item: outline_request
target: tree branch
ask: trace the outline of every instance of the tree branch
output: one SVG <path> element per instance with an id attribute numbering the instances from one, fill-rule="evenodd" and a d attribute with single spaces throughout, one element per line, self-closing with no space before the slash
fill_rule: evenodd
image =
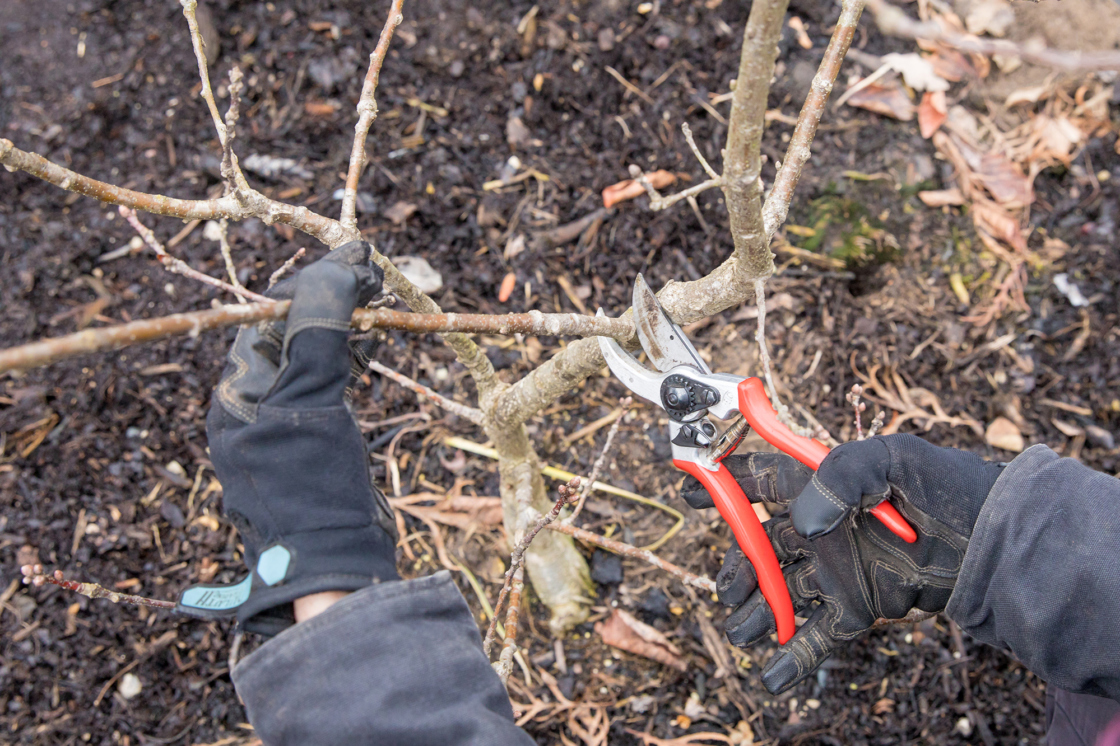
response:
<path id="1" fill-rule="evenodd" d="M 382 30 L 377 44 L 370 56 L 370 63 L 365 78 L 357 109 L 359 116 L 356 126 L 351 155 L 342 202 L 340 221 L 343 226 L 356 229 L 356 214 L 355 209 L 358 183 L 366 161 L 365 144 L 369 130 L 378 113 L 375 94 L 380 72 L 395 30 L 403 20 L 402 10 L 403 0 L 393 0 L 388 17 Z"/>
<path id="2" fill-rule="evenodd" d="M 210 310 L 177 314 L 107 327 L 88 329 L 69 335 L 46 339 L 0 351 L 0 372 L 37 367 L 82 354 L 118 349 L 132 345 L 184 334 L 194 336 L 203 331 L 285 317 L 291 302 L 284 301 L 241 305 L 226 305 Z M 352 327 L 362 331 L 380 328 L 421 333 L 457 333 L 474 346 L 465 333 L 511 334 L 516 333 L 556 336 L 608 336 L 625 339 L 634 334 L 629 319 L 604 318 L 569 314 L 543 314 L 539 312 L 504 315 L 460 314 L 419 314 L 383 309 L 356 309 L 352 318 Z"/>
<path id="3" fill-rule="evenodd" d="M 874 14 L 876 22 L 882 32 L 889 35 L 940 42 L 960 51 L 990 56 L 999 55 L 1013 56 L 1029 62 L 1064 71 L 1095 70 L 1120 70 L 1120 51 L 1092 51 L 1058 50 L 1046 48 L 1034 48 L 1007 40 L 991 39 L 968 35 L 944 28 L 936 22 L 923 22 L 912 18 L 899 8 L 883 0 L 866 0 L 867 7 Z"/>
<path id="4" fill-rule="evenodd" d="M 772 189 L 763 206 L 762 212 L 767 245 L 787 217 L 792 197 L 800 178 L 804 166 L 811 154 L 811 147 L 822 115 L 845 56 L 851 44 L 864 4 L 864 0 L 843 0 L 841 14 L 799 116 L 783 162 L 776 176 Z"/>
<path id="5" fill-rule="evenodd" d="M 21 150 L 8 140 L 0 138 L 0 163 L 10 171 L 23 171 L 63 189 L 94 198 L 107 204 L 121 205 L 150 213 L 188 220 L 218 220 L 224 217 L 235 221 L 258 216 L 265 224 L 280 223 L 289 225 L 321 241 L 332 248 L 360 237 L 356 232 L 345 231 L 338 222 L 319 215 L 303 207 L 297 207 L 272 200 L 253 190 L 238 196 L 245 199 L 244 205 L 231 194 L 209 200 L 186 200 L 144 193 L 116 186 L 82 175 L 51 162 L 39 155 Z"/>
<path id="6" fill-rule="evenodd" d="M 733 96 L 726 148 L 723 154 L 723 188 L 735 250 L 734 256 L 741 262 L 740 271 L 744 271 L 751 280 L 768 278 L 774 271 L 773 258 L 764 229 L 761 211 L 761 145 L 769 89 L 778 52 L 778 45 L 788 0 L 755 0 L 745 29 L 739 69 Z"/>

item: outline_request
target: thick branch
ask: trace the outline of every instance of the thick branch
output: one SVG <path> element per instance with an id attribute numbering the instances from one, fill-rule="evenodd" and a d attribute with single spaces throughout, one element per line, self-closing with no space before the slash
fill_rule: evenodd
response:
<path id="1" fill-rule="evenodd" d="M 761 215 L 761 145 L 769 89 L 778 52 L 778 45 L 788 0 L 755 0 L 745 30 L 738 74 L 733 94 L 726 149 L 723 155 L 723 186 L 736 256 L 750 279 L 764 279 L 774 272 L 773 258 L 768 245 Z"/>
<path id="2" fill-rule="evenodd" d="M 355 209 L 358 183 L 366 161 L 365 144 L 368 132 L 378 112 L 375 97 L 380 72 L 395 30 L 403 20 L 402 10 L 403 0 L 393 0 L 388 17 L 380 35 L 378 43 L 370 56 L 370 61 L 357 108 L 359 118 L 356 124 L 351 156 L 342 202 L 340 222 L 347 227 L 356 229 L 356 216 Z"/>
<path id="3" fill-rule="evenodd" d="M 184 334 L 194 336 L 203 331 L 285 317 L 290 302 L 277 302 L 222 306 L 217 309 L 173 315 L 114 326 L 86 330 L 69 335 L 44 340 L 0 351 L 0 373 L 10 370 L 37 367 L 78 355 L 122 348 L 131 345 Z M 601 335 L 624 339 L 633 335 L 633 329 L 628 319 L 593 317 L 574 314 L 542 314 L 538 312 L 495 316 L 479 314 L 416 314 L 384 309 L 357 309 L 352 319 L 353 327 L 365 332 L 376 327 L 417 333 L 454 332 L 475 346 L 465 333 L 530 334 L 557 336 L 588 336 Z"/>
<path id="4" fill-rule="evenodd" d="M 945 28 L 935 22 L 925 22 L 913 19 L 902 10 L 884 0 L 866 0 L 867 7 L 874 14 L 876 22 L 882 32 L 889 35 L 940 42 L 961 51 L 991 56 L 998 55 L 1013 56 L 1029 62 L 1064 71 L 1095 70 L 1120 70 L 1120 51 L 1092 51 L 1058 50 L 1043 47 L 1036 48 L 1007 40 L 984 38 L 964 34 Z"/>
<path id="5" fill-rule="evenodd" d="M 811 154 L 811 145 L 843 60 L 849 48 L 864 5 L 864 0 L 843 0 L 841 14 L 799 116 L 783 162 L 762 211 L 767 245 L 787 217 L 790 204 L 804 166 Z"/>

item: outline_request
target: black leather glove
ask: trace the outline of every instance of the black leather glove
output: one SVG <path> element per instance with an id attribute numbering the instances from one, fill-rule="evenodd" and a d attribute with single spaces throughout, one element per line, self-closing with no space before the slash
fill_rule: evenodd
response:
<path id="1" fill-rule="evenodd" d="M 211 457 L 223 490 L 223 509 L 242 537 L 250 577 L 235 587 L 195 586 L 180 597 L 180 608 L 203 617 L 233 613 L 247 630 L 273 635 L 294 622 L 291 604 L 298 597 L 329 590 L 354 591 L 380 581 L 398 579 L 395 563 L 396 528 L 388 502 L 371 481 L 365 441 L 346 403 L 348 386 L 376 347 L 367 340 L 349 346 L 349 321 L 354 308 L 368 303 L 381 289 L 383 272 L 370 262 L 370 245 L 360 241 L 347 243 L 274 288 L 268 295 L 293 300 L 286 320 L 241 328 L 229 354 L 229 362 L 215 391 L 207 425 Z"/>
<path id="2" fill-rule="evenodd" d="M 869 629 L 877 619 L 900 619 L 912 609 L 934 612 L 943 610 L 951 596 L 977 516 L 1003 465 L 989 462 L 970 452 L 934 446 L 915 436 L 899 434 L 840 445 L 825 458 L 816 474 L 787 455 L 762 453 L 728 457 L 724 462 L 752 502 L 764 501 L 789 506 L 789 510 L 764 524 L 784 573 L 796 613 L 809 619 L 769 661 L 761 675 L 764 686 L 773 694 L 781 693 L 813 673 L 834 650 Z M 774 616 L 758 588 L 755 572 L 737 545 L 731 545 L 716 580 L 719 600 L 734 609 L 726 624 L 727 638 L 738 647 L 750 646 L 776 631 Z M 907 545 L 866 511 L 888 497 L 918 533 L 917 542 Z M 695 508 L 713 507 L 711 498 L 699 483 L 689 478 L 682 495 Z"/>

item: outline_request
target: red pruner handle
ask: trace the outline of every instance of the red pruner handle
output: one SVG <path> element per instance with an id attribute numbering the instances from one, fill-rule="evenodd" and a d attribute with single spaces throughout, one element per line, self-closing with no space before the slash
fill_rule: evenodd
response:
<path id="1" fill-rule="evenodd" d="M 751 426 L 768 442 L 812 469 L 817 470 L 830 449 L 819 441 L 796 435 L 780 422 L 770 402 L 761 379 L 747 378 L 738 385 L 740 411 Z M 869 511 L 893 533 L 907 543 L 914 543 L 917 539 L 916 532 L 901 515 L 894 506 L 885 500 Z"/>
<path id="2" fill-rule="evenodd" d="M 674 460 L 673 465 L 698 479 L 711 496 L 715 506 L 726 523 L 730 526 L 739 545 L 755 570 L 759 587 L 775 617 L 779 643 L 784 644 L 793 636 L 795 629 L 794 610 L 781 568 L 769 538 L 749 501 L 728 469 L 721 464 L 717 471 L 711 471 L 696 463 L 683 460 Z"/>

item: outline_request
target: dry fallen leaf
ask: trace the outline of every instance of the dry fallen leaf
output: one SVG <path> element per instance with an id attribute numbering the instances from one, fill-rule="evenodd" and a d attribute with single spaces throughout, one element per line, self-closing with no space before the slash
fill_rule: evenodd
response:
<path id="1" fill-rule="evenodd" d="M 932 66 L 935 73 L 940 77 L 951 82 L 958 82 L 966 77 L 977 77 L 977 71 L 964 55 L 953 49 L 937 44 L 932 54 L 926 58 Z"/>
<path id="2" fill-rule="evenodd" d="M 923 96 L 917 110 L 920 133 L 923 138 L 928 139 L 936 132 L 947 119 L 947 105 L 944 91 L 927 91 Z"/>
<path id="3" fill-rule="evenodd" d="M 998 205 L 985 201 L 977 201 L 971 206 L 972 214 L 975 225 L 997 239 L 1005 243 L 1021 253 L 1026 253 L 1026 238 L 1017 219 L 1011 216 L 1008 212 Z"/>
<path id="4" fill-rule="evenodd" d="M 638 620 L 628 613 L 620 609 L 614 609 L 611 614 L 605 621 L 597 622 L 594 628 L 608 646 L 648 658 L 683 672 L 688 666 L 680 656 L 680 650 L 658 630 Z"/>
<path id="5" fill-rule="evenodd" d="M 398 201 L 384 211 L 384 216 L 389 219 L 396 225 L 401 225 L 405 223 L 409 217 L 415 213 L 418 209 L 418 205 L 404 201 Z"/>
<path id="6" fill-rule="evenodd" d="M 871 84 L 847 97 L 846 104 L 861 108 L 902 121 L 911 121 L 914 116 L 914 105 L 903 87 L 900 78 L 892 77 Z"/>
<path id="7" fill-rule="evenodd" d="M 1033 187 L 1030 180 L 1023 172 L 1019 166 L 1004 156 L 993 153 L 984 153 L 975 168 L 976 176 L 996 201 L 1008 206 L 1021 207 L 1028 205 L 1034 201 Z"/>
<path id="8" fill-rule="evenodd" d="M 436 270 L 423 257 L 406 255 L 391 258 L 392 262 L 402 274 L 422 292 L 429 294 L 435 293 L 443 287 L 442 275 Z"/>
<path id="9" fill-rule="evenodd" d="M 998 37 L 1004 37 L 1015 20 L 1015 14 L 1008 0 L 982 0 L 972 5 L 968 12 L 965 19 L 966 30 L 972 34 L 987 34 Z"/>
<path id="10" fill-rule="evenodd" d="M 959 188 L 949 188 L 951 189 L 932 191 L 923 191 L 918 193 L 919 199 L 926 205 L 930 207 L 955 206 L 959 206 L 964 204 L 964 197 Z"/>
<path id="11" fill-rule="evenodd" d="M 892 53 L 883 56 L 883 62 L 902 75 L 906 85 L 918 91 L 945 91 L 949 89 L 949 82 L 937 74 L 932 63 L 926 58 L 916 53 L 901 54 Z"/>
<path id="12" fill-rule="evenodd" d="M 627 179 L 607 187 L 602 192 L 604 208 L 609 208 L 620 202 L 632 199 L 645 193 L 644 187 L 637 180 Z M 676 181 L 676 177 L 673 173 L 663 170 L 659 170 L 645 175 L 654 189 L 661 189 L 670 185 Z"/>
<path id="13" fill-rule="evenodd" d="M 1086 134 L 1065 116 L 1052 117 L 1045 115 L 1038 115 L 1033 122 L 1031 138 L 1032 147 L 1030 157 L 1032 161 L 1059 161 L 1068 166 L 1077 152 L 1079 147 L 1086 140 Z"/>
<path id="14" fill-rule="evenodd" d="M 1018 427 L 1008 419 L 1004 417 L 997 417 L 988 427 L 985 432 L 985 442 L 994 447 L 1014 452 L 1020 452 L 1024 449 L 1025 441 Z"/>

